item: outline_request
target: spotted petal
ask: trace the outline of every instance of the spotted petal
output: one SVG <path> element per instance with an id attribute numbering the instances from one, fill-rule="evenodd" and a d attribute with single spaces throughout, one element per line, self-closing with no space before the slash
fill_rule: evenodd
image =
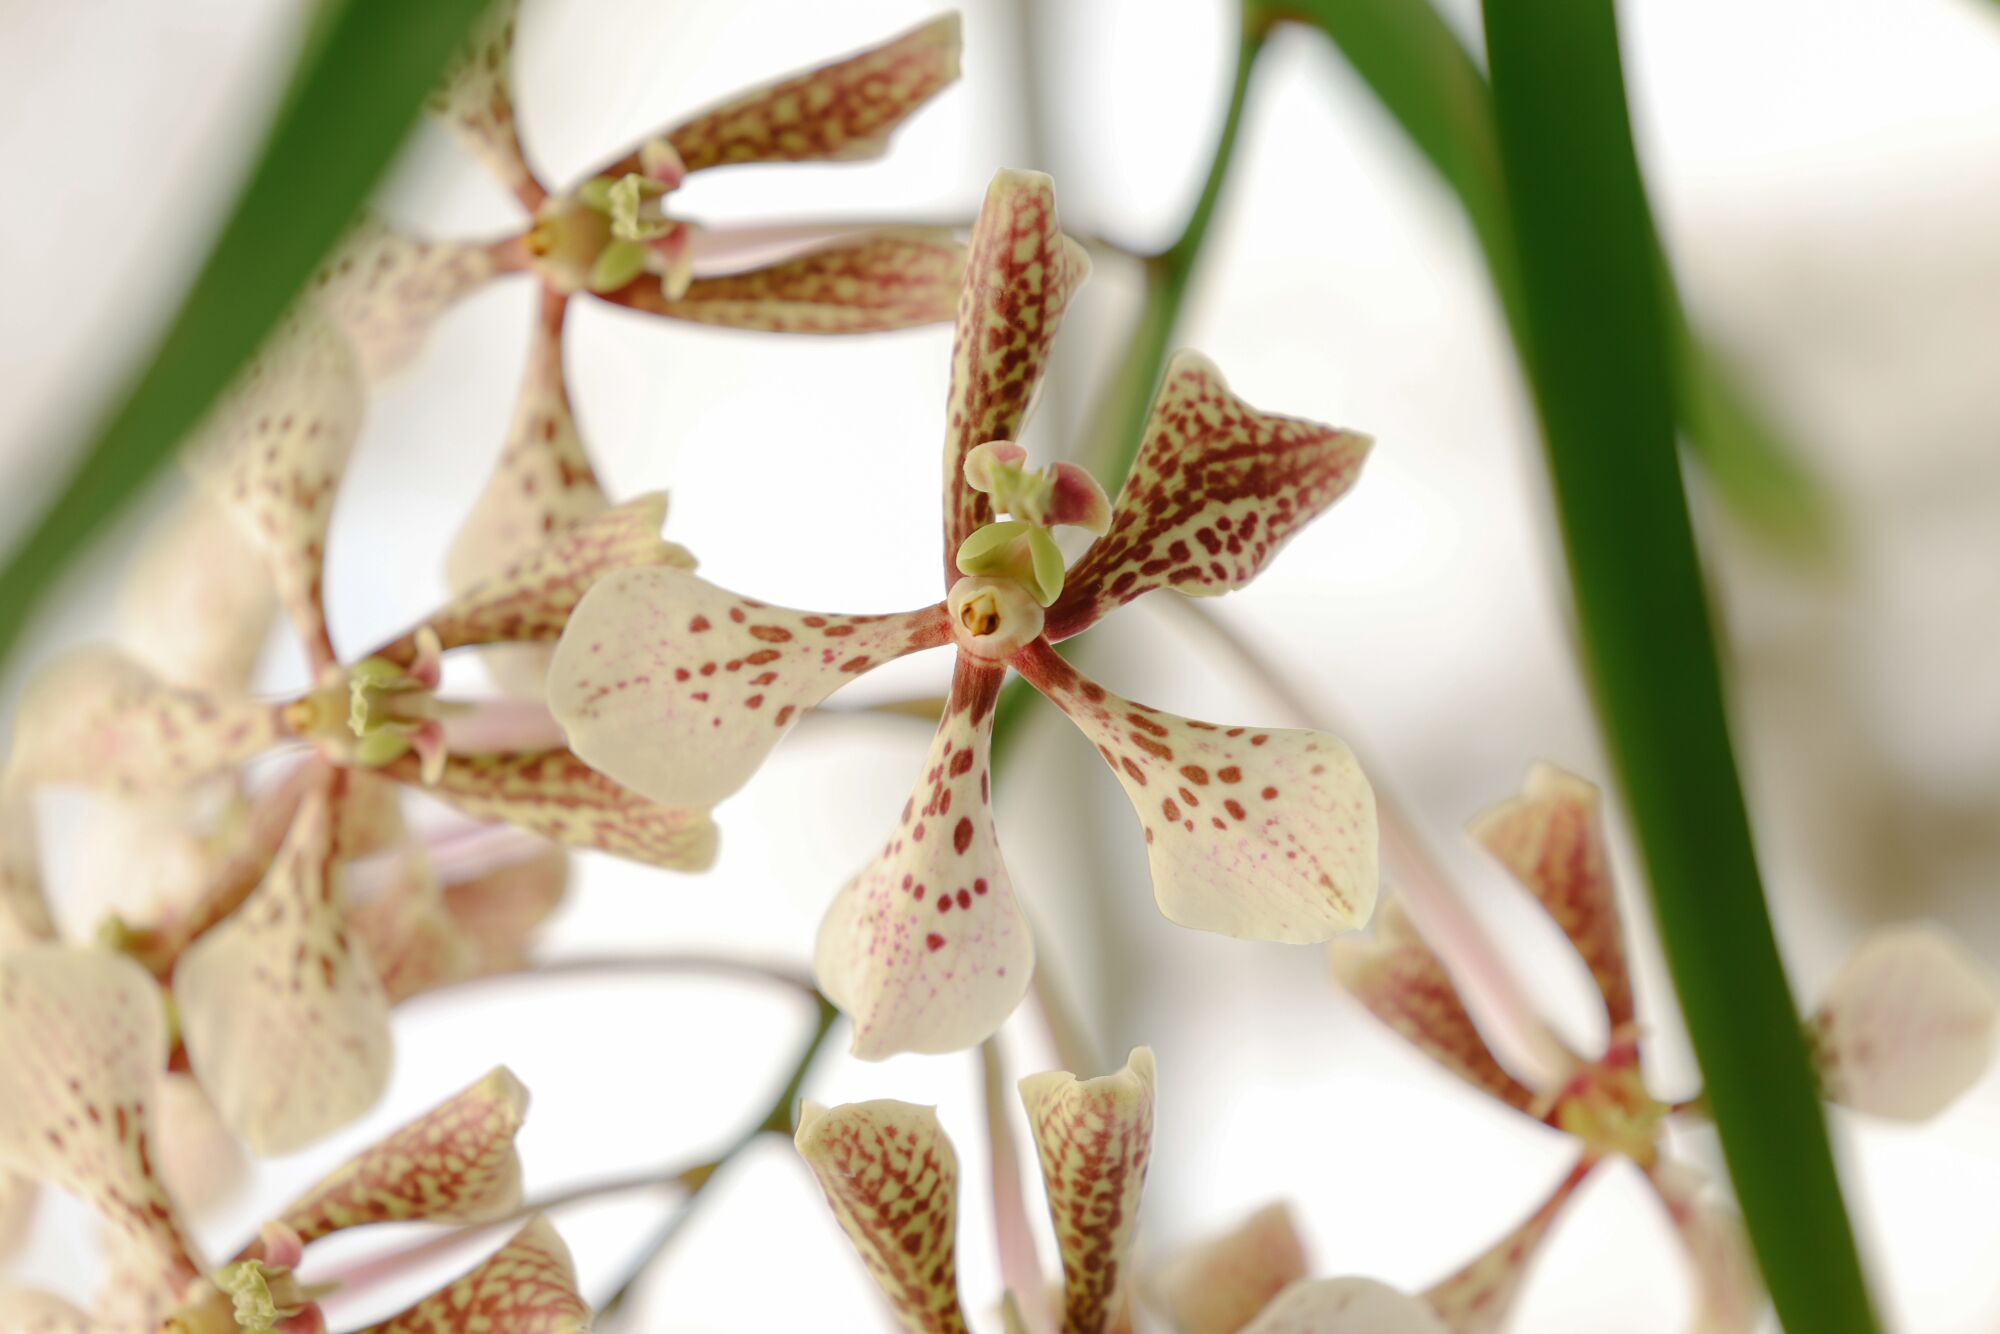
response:
<path id="1" fill-rule="evenodd" d="M 351 1227 L 399 1220 L 469 1224 L 501 1219 L 521 1204 L 521 1168 L 514 1142 L 528 1106 L 528 1091 L 502 1066 L 458 1094 L 359 1153 L 281 1212 L 278 1218 L 306 1243 Z"/>
<path id="2" fill-rule="evenodd" d="M 1469 834 L 1507 867 L 1546 909 L 1586 963 L 1601 994 L 1614 1032 L 1635 1021 L 1633 990 L 1614 885 L 1610 874 L 1599 794 L 1595 786 L 1550 764 L 1537 764 L 1528 775 L 1523 795 L 1491 809 L 1472 823 Z"/>
<path id="3" fill-rule="evenodd" d="M 494 277 L 500 268 L 491 245 L 417 239 L 397 231 L 373 215 L 364 215 L 315 277 L 312 289 L 319 307 L 352 342 L 363 373 L 369 381 L 381 380 L 405 366 L 420 350 L 437 318 L 450 306 Z"/>
<path id="4" fill-rule="evenodd" d="M 1241 1334 L 1453 1334 L 1422 1302 L 1365 1277 L 1299 1281 L 1286 1289 L 1243 1329 Z"/>
<path id="5" fill-rule="evenodd" d="M 670 869 L 698 871 L 713 863 L 718 835 L 707 811 L 656 804 L 591 767 L 570 750 L 549 750 L 449 756 L 438 781 L 425 787 L 427 793 L 480 821 L 504 822 L 570 846 L 592 848 Z M 407 783 L 421 783 L 417 758 L 406 755 L 386 770 Z"/>
<path id="6" fill-rule="evenodd" d="M 1160 587 L 1196 596 L 1219 595 L 1248 584 L 1291 536 L 1351 488 L 1372 442 L 1366 435 L 1257 410 L 1233 394 L 1215 366 L 1197 353 L 1180 352 L 1170 361 L 1148 420 L 1138 455 L 1113 508 L 1111 525 L 1070 571 L 1063 595 L 1048 613 L 1049 636 L 1056 641 L 1079 632 L 1116 607 Z"/>
<path id="7" fill-rule="evenodd" d="M 496 1334 L 586 1334 L 591 1328 L 591 1311 L 579 1293 L 569 1251 L 547 1218 L 537 1213 L 503 1247 L 474 1270 L 405 1311 L 360 1334 L 458 1334 L 481 1329 Z"/>
<path id="8" fill-rule="evenodd" d="M 441 120 L 461 143 L 480 160 L 494 179 L 532 209 L 540 203 L 544 192 L 526 161 L 518 135 L 512 85 L 512 65 L 520 0 L 496 0 L 474 27 L 466 43 L 426 102 L 426 110 Z"/>
<path id="9" fill-rule="evenodd" d="M 836 1217 L 890 1303 L 902 1328 L 918 1334 L 963 1334 L 967 1327 L 960 1307 L 955 1262 L 957 1159 L 933 1109 L 887 1099 L 825 1109 L 807 1101 L 802 1107 L 794 1143 L 819 1182 Z"/>
<path id="10" fill-rule="evenodd" d="M 207 694 L 170 685 L 119 649 L 90 645 L 48 663 L 29 686 L 21 706 L 7 778 L 14 784 L 73 783 L 128 796 L 151 796 L 186 787 L 239 766 L 277 743 L 280 733 L 277 710 L 249 697 Z"/>
<path id="11" fill-rule="evenodd" d="M 0 1167 L 46 1182 L 83 1198 L 119 1234 L 130 1240 L 150 1282 L 174 1288 L 197 1276 L 201 1268 L 171 1196 L 153 1166 L 151 1106 L 155 1083 L 167 1057 L 166 1023 L 157 986 L 138 966 L 120 956 L 44 943 L 0 955 Z"/>
<path id="12" fill-rule="evenodd" d="M 1364 924 L 1374 904 L 1377 885 L 1377 835 L 1373 791 L 1344 742 L 1320 732 L 1222 727 L 1161 712 L 1114 695 L 1076 671 L 1040 640 L 1013 657 L 1014 666 L 1073 721 L 1097 747 L 1131 799 L 1145 833 L 1156 900 L 1166 917 L 1182 925 L 1241 938 L 1297 943 L 1317 942 Z"/>
<path id="13" fill-rule="evenodd" d="M 135 561 L 120 600 L 121 640 L 167 681 L 194 689 L 245 691 L 270 630 L 276 604 L 271 582 L 256 549 L 208 498 L 196 494 L 151 538 Z"/>
<path id="14" fill-rule="evenodd" d="M 29 796 L 0 793 L 0 953 L 54 937 L 54 929 L 43 893 L 35 812 Z"/>
<path id="15" fill-rule="evenodd" d="M 575 607 L 547 680 L 549 704 L 574 750 L 594 767 L 648 796 L 671 805 L 710 806 L 739 790 L 798 718 L 846 682 L 871 667 L 943 642 L 949 637 L 941 607 L 889 616 L 826 615 L 769 607 L 673 569 L 648 568 L 619 571 L 597 582 Z"/>
<path id="16" fill-rule="evenodd" d="M 879 229 L 841 237 L 785 260 L 740 272 L 697 277 L 679 298 L 667 298 L 658 279 L 645 274 L 605 298 L 636 311 L 697 323 L 768 332 L 834 334 L 878 332 L 935 323 L 953 317 L 965 260 L 963 249 L 946 231 L 912 227 Z"/>
<path id="17" fill-rule="evenodd" d="M 474 975 L 479 971 L 479 951 L 449 912 L 441 889 L 427 862 L 419 854 L 402 859 L 394 880 L 386 890 L 356 908 L 352 914 L 352 929 L 364 946 L 391 1004 Z"/>
<path id="18" fill-rule="evenodd" d="M 345 790 L 345 774 L 332 773 L 302 804 L 269 872 L 241 909 L 187 950 L 173 976 L 185 1044 L 193 1070 L 225 1120 L 260 1156 L 291 1152 L 330 1134 L 370 1109 L 387 1085 L 391 1056 L 387 998 L 366 954 L 353 947 L 333 828 Z"/>
<path id="19" fill-rule="evenodd" d="M 666 131 L 663 137 L 689 173 L 723 165 L 759 162 L 862 159 L 881 155 L 892 132 L 924 103 L 958 78 L 961 41 L 960 16 L 947 13 L 876 47 L 733 98 Z M 619 176 L 644 169 L 640 149 L 594 175 Z"/>
<path id="20" fill-rule="evenodd" d="M 995 517 L 988 495 L 970 487 L 964 476 L 965 457 L 980 444 L 1016 438 L 1047 366 L 1048 352 L 1072 296 L 1088 274 L 1089 262 L 1082 248 L 1059 231 L 1052 180 L 1042 173 L 1004 170 L 994 176 L 972 231 L 957 311 L 943 464 L 945 582 L 956 581 L 955 553 L 968 536 Z"/>
<path id="21" fill-rule="evenodd" d="M 1992 1060 L 2000 1003 L 1991 976 L 1949 934 L 1926 924 L 1878 929 L 1861 942 L 1847 960 L 1809 1024 L 1808 1033 L 1827 1097 L 1869 1115 L 1920 1122 L 1940 1113 L 1983 1076 Z"/>
<path id="22" fill-rule="evenodd" d="M 1595 1164 L 1587 1160 L 1572 1170 L 1538 1209 L 1493 1247 L 1428 1290 L 1423 1297 L 1454 1334 L 1494 1334 L 1506 1327 L 1512 1307 L 1537 1250 L 1564 1205 L 1589 1174 Z"/>
<path id="23" fill-rule="evenodd" d="M 1446 1069 L 1503 1102 L 1526 1113 L 1535 1105 L 1535 1095 L 1502 1068 L 1476 1027 L 1447 969 L 1408 920 L 1401 898 L 1391 898 L 1377 911 L 1370 935 L 1334 941 L 1329 947 L 1329 959 L 1337 979 L 1381 1021 Z"/>
<path id="24" fill-rule="evenodd" d="M 815 948 L 815 969 L 822 991 L 854 1022 L 853 1054 L 875 1061 L 900 1052 L 944 1053 L 969 1048 L 993 1034 L 1024 998 L 1034 967 L 1034 942 L 1002 861 L 992 821 L 988 780 L 993 707 L 1004 672 L 960 658 L 948 704 L 917 784 L 895 831 L 874 862 L 839 893 L 821 926 Z"/>
<path id="25" fill-rule="evenodd" d="M 1233 1334 L 1244 1327 L 1285 1287 L 1306 1277 L 1309 1269 L 1306 1254 L 1289 1206 L 1275 1202 L 1257 1211 L 1231 1230 L 1190 1247 L 1170 1258 L 1148 1284 L 1165 1310 L 1175 1334 Z"/>
<path id="26" fill-rule="evenodd" d="M 1096 1334 L 1111 1328 L 1125 1292 L 1130 1249 L 1151 1152 L 1155 1072 L 1151 1049 L 1134 1048 L 1121 1072 L 1083 1082 L 1062 1070 L 1033 1075 L 1021 1080 L 1020 1091 L 1040 1155 L 1041 1169 L 1064 1269 L 1064 1330 L 1070 1334 Z"/>
<path id="27" fill-rule="evenodd" d="M 294 310 L 250 363 L 189 444 L 186 460 L 197 481 L 248 537 L 264 551 L 275 586 L 315 669 L 335 659 L 324 616 L 321 581 L 328 524 L 339 479 L 361 426 L 365 395 L 353 346 L 330 321 L 307 305 Z"/>
<path id="28" fill-rule="evenodd" d="M 1767 1302 L 1743 1223 L 1732 1210 L 1708 1197 L 1699 1173 L 1669 1162 L 1660 1162 L 1647 1173 L 1680 1238 L 1694 1273 L 1696 1288 L 1695 1312 L 1689 1334 L 1749 1334 L 1762 1328 Z"/>

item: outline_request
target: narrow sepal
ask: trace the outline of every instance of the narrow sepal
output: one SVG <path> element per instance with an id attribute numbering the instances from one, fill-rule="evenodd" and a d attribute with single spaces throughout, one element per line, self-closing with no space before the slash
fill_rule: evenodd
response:
<path id="1" fill-rule="evenodd" d="M 1992 1062 L 2000 1004 L 1991 975 L 1949 934 L 1925 923 L 1878 929 L 1862 940 L 1851 954 L 1808 1023 L 1807 1034 L 1826 1097 L 1855 1110 L 1895 1120 L 1922 1121 L 1939 1114 L 1982 1077 Z"/>
<path id="2" fill-rule="evenodd" d="M 890 1303 L 901 1326 L 915 1334 L 964 1334 L 967 1327 L 959 1302 L 955 1257 L 958 1160 L 932 1109 L 887 1099 L 825 1109 L 808 1102 L 803 1105 L 794 1143 L 821 1186 L 836 1217 Z"/>
<path id="3" fill-rule="evenodd" d="M 277 1215 L 305 1244 L 347 1228 L 401 1220 L 469 1224 L 501 1219 L 521 1204 L 521 1166 L 514 1142 L 528 1106 L 528 1090 L 503 1066 L 443 1103 L 360 1152 Z"/>
<path id="4" fill-rule="evenodd" d="M 328 1135 L 370 1109 L 386 1086 L 392 1057 L 387 998 L 366 954 L 354 946 L 338 857 L 336 825 L 346 790 L 344 773 L 331 772 L 303 801 L 267 876 L 240 909 L 189 948 L 174 971 L 173 983 L 190 1065 L 226 1122 L 261 1156 L 291 1152 Z"/>
<path id="5" fill-rule="evenodd" d="M 568 846 L 591 848 L 673 870 L 702 870 L 713 862 L 718 836 L 707 811 L 657 804 L 592 768 L 569 749 L 448 756 L 435 783 L 426 785 L 425 792 L 479 821 L 508 823 Z M 421 783 L 417 759 L 404 756 L 385 771 L 407 783 Z"/>
<path id="6" fill-rule="evenodd" d="M 1680 1239 L 1694 1277 L 1696 1300 L 1688 1334 L 1751 1334 L 1763 1328 L 1768 1303 L 1743 1223 L 1733 1210 L 1709 1197 L 1701 1174 L 1677 1164 L 1662 1161 L 1647 1174 Z"/>
<path id="7" fill-rule="evenodd" d="M 1453 1334 L 1423 1302 L 1369 1278 L 1336 1278 L 1300 1281 L 1283 1290 L 1253 1321 L 1243 1327 L 1242 1334 Z"/>
<path id="8" fill-rule="evenodd" d="M 1040 640 L 1010 659 L 1017 670 L 1072 719 L 1097 748 L 1127 793 L 1144 830 L 1156 899 L 1165 916 L 1181 925 L 1247 939 L 1309 944 L 1366 924 L 1377 891 L 1377 833 L 1373 792 L 1347 745 L 1330 735 L 1307 731 L 1218 726 L 1169 714 L 1116 696 L 1072 667 Z"/>
<path id="9" fill-rule="evenodd" d="M 371 214 L 363 214 L 315 277 L 311 290 L 319 307 L 351 341 L 364 377 L 373 382 L 388 377 L 409 363 L 422 348 L 436 320 L 452 305 L 493 278 L 500 271 L 491 245 L 415 238 L 399 232 Z"/>
<path id="10" fill-rule="evenodd" d="M 1020 1092 L 1040 1157 L 1042 1176 L 1064 1266 L 1064 1334 L 1099 1334 L 1111 1328 L 1127 1288 L 1130 1252 L 1152 1147 L 1155 1066 L 1150 1048 L 1134 1048 L 1120 1072 L 1082 1082 L 1063 1070 L 1032 1075 L 1020 1081 Z"/>
<path id="11" fill-rule="evenodd" d="M 782 261 L 740 272 L 695 278 L 680 297 L 667 298 L 658 279 L 644 275 L 605 296 L 607 300 L 646 313 L 703 324 L 766 332 L 821 334 L 869 333 L 927 325 L 953 318 L 964 264 L 964 249 L 945 231 L 920 228 L 885 228 L 843 237 Z"/>
<path id="12" fill-rule="evenodd" d="M 1487 811 L 1469 826 L 1471 837 L 1493 855 L 1532 893 L 1568 938 L 1589 969 L 1604 1002 L 1612 1031 L 1624 1029 L 1635 1020 L 1633 990 L 1614 884 L 1610 872 L 1599 792 L 1594 785 L 1546 762 L 1531 769 L 1521 796 Z"/>
<path id="13" fill-rule="evenodd" d="M 1381 1021 L 1443 1067 L 1497 1099 L 1526 1113 L 1536 1105 L 1536 1095 L 1504 1071 L 1477 1029 L 1446 967 L 1409 922 L 1401 898 L 1390 898 L 1376 912 L 1370 935 L 1334 941 L 1329 947 L 1329 960 L 1338 981 Z"/>
<path id="14" fill-rule="evenodd" d="M 587 1334 L 592 1324 L 590 1308 L 579 1293 L 569 1251 L 546 1217 L 537 1213 L 502 1248 L 469 1273 L 401 1313 L 360 1333 L 365 1334 L 457 1334 L 474 1329 L 499 1334 Z"/>
<path id="15" fill-rule="evenodd" d="M 1453 1334 L 1496 1334 L 1507 1326 L 1513 1305 L 1539 1247 L 1567 1201 L 1588 1176 L 1594 1164 L 1587 1160 L 1572 1170 L 1533 1214 L 1480 1256 L 1425 1291 L 1424 1298 Z"/>
<path id="16" fill-rule="evenodd" d="M 574 750 L 594 767 L 638 791 L 671 805 L 710 806 L 740 789 L 800 716 L 864 671 L 914 651 L 943 643 L 949 635 L 939 607 L 888 616 L 830 615 L 770 607 L 674 569 L 623 570 L 598 581 L 574 609 L 547 678 L 549 704 Z"/>
<path id="17" fill-rule="evenodd" d="M 918 782 L 895 830 L 874 861 L 836 896 L 818 933 L 814 969 L 823 992 L 854 1022 L 853 1054 L 877 1061 L 900 1052 L 942 1053 L 969 1048 L 995 1033 L 1028 991 L 1034 965 L 1034 942 L 1004 866 L 993 825 L 989 781 L 992 711 L 1005 670 L 959 658 L 948 704 Z"/>
<path id="18" fill-rule="evenodd" d="M 1064 596 L 1049 614 L 1052 640 L 1076 635 L 1114 608 L 1157 588 L 1199 596 L 1219 595 L 1248 584 L 1291 536 L 1350 489 L 1372 442 L 1359 433 L 1260 411 L 1234 395 L 1213 363 L 1193 352 L 1180 352 L 1169 362 L 1137 455 L 1113 508 L 1109 530 L 1075 563 Z"/>
<path id="19" fill-rule="evenodd" d="M 995 517 L 990 498 L 967 483 L 963 468 L 970 451 L 985 443 L 1011 440 L 1019 433 L 1046 368 L 1049 350 L 1072 296 L 1088 274 L 1089 262 L 1081 247 L 1059 231 L 1052 181 L 1043 173 L 1003 170 L 994 176 L 971 234 L 963 282 L 958 297 L 943 464 L 945 582 L 949 585 L 959 576 L 952 558 L 967 538 Z"/>
<path id="20" fill-rule="evenodd" d="M 1305 1249 L 1289 1207 L 1280 1201 L 1258 1210 L 1233 1229 L 1196 1244 L 1172 1256 L 1151 1279 L 1148 1286 L 1164 1309 L 1175 1334 L 1237 1334 L 1286 1287 L 1306 1277 L 1309 1271 Z"/>
<path id="21" fill-rule="evenodd" d="M 531 208 L 540 202 L 543 192 L 527 162 L 518 135 L 512 83 L 513 59 L 520 0 L 496 0 L 474 27 L 464 46 L 427 99 L 426 110 L 445 124 L 500 184 Z"/>
<path id="22" fill-rule="evenodd" d="M 206 496 L 192 494 L 149 540 L 135 559 L 120 598 L 121 641 L 166 681 L 187 688 L 216 691 L 246 691 L 275 617 L 276 604 L 273 586 L 258 551 Z"/>

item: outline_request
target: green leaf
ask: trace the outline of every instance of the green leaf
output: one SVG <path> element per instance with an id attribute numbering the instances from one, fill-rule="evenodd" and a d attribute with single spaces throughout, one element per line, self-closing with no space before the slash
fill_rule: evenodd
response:
<path id="1" fill-rule="evenodd" d="M 1785 1328 L 1819 1334 L 1865 1334 L 1877 1328 L 1836 1176 L 1824 1115 L 1769 921 L 1728 731 L 1715 645 L 1676 453 L 1672 316 L 1629 128 L 1612 0 L 1486 0 L 1485 16 L 1499 144 L 1517 253 L 1530 371 L 1536 386 L 1581 633 L 1597 704 L 1641 844 L 1660 932 L 1749 1234 Z"/>
<path id="2" fill-rule="evenodd" d="M 364 203 L 407 133 L 423 99 L 486 6 L 486 0 L 347 0 L 322 10 L 306 42 L 299 70 L 246 186 L 151 361 L 84 448 L 65 484 L 0 570 L 0 659 L 4 659 L 53 583 L 111 518 L 143 488 L 256 348 Z"/>

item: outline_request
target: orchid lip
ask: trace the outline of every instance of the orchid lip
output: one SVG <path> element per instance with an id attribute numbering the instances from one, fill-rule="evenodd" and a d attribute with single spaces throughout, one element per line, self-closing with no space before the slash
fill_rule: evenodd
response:
<path id="1" fill-rule="evenodd" d="M 1001 662 L 1040 636 L 1044 625 L 1044 609 L 1028 591 L 1014 580 L 994 577 L 966 576 L 954 583 L 947 600 L 950 627 L 955 641 L 962 651 L 984 661 Z"/>

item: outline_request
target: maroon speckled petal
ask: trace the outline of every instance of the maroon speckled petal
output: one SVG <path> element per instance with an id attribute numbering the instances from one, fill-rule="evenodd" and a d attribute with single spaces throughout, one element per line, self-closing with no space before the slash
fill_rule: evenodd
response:
<path id="1" fill-rule="evenodd" d="M 893 834 L 873 863 L 839 893 L 822 924 L 815 948 L 815 968 L 821 989 L 854 1022 L 853 1054 L 876 1061 L 900 1052 L 942 1053 L 969 1048 L 994 1033 L 1022 1000 L 1031 981 L 1035 954 L 1031 932 L 1012 891 L 994 831 L 988 790 L 992 711 L 1005 670 L 960 656 L 946 709 L 915 789 Z"/>
<path id="2" fill-rule="evenodd" d="M 1454 1334 L 1496 1334 L 1506 1326 L 1512 1307 L 1537 1250 L 1565 1204 L 1596 1165 L 1588 1159 L 1575 1167 L 1538 1209 L 1497 1244 L 1423 1293 L 1427 1302 Z"/>
<path id="3" fill-rule="evenodd" d="M 577 1290 L 574 1268 L 567 1248 L 546 1218 L 537 1213 L 503 1247 L 474 1270 L 405 1311 L 359 1334 L 465 1334 L 469 1331 L 489 1331 L 493 1334 L 587 1334 L 591 1327 L 591 1312 Z"/>
<path id="4" fill-rule="evenodd" d="M 1181 352 L 1169 362 L 1136 459 L 1115 504 L 1110 528 L 1071 568 L 1061 599 L 1048 612 L 1048 633 L 1053 641 L 1079 633 L 1112 609 L 1163 586 L 1188 595 L 1218 595 L 1248 584 L 1291 535 L 1343 495 L 1356 479 L 1371 442 L 1365 435 L 1257 410 L 1235 396 L 1212 363 L 1195 352 Z"/>
<path id="5" fill-rule="evenodd" d="M 964 476 L 965 457 L 979 444 L 1014 438 L 1020 431 L 1047 365 L 1048 352 L 1072 296 L 1088 274 L 1089 262 L 1082 248 L 1059 231 L 1052 180 L 1042 173 L 1004 170 L 994 176 L 973 229 L 957 309 L 943 465 L 945 583 L 948 588 L 959 576 L 954 556 L 966 538 L 995 517 L 989 497 L 969 486 Z"/>
<path id="6" fill-rule="evenodd" d="M 364 375 L 371 381 L 383 379 L 409 363 L 421 348 L 436 320 L 451 306 L 500 272 L 492 245 L 418 239 L 400 233 L 375 216 L 364 214 L 317 274 L 310 289 L 318 305 L 352 342 Z"/>
<path id="7" fill-rule="evenodd" d="M 496 0 L 475 26 L 465 45 L 427 100 L 425 109 L 444 123 L 459 141 L 482 162 L 494 179 L 531 209 L 537 207 L 545 193 L 527 162 L 518 135 L 512 83 L 512 61 L 520 0 Z"/>

